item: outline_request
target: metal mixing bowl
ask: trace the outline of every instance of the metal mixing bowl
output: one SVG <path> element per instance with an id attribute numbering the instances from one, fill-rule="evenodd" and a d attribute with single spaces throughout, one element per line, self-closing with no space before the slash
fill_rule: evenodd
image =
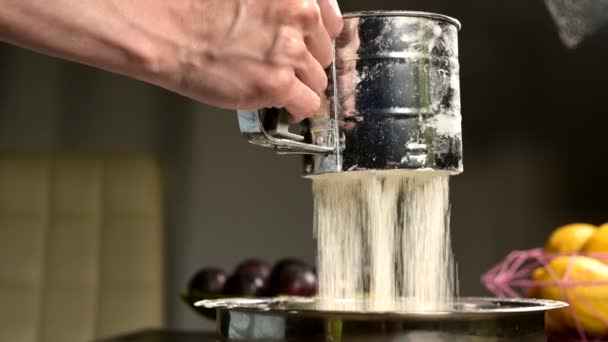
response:
<path id="1" fill-rule="evenodd" d="M 452 342 L 468 341 L 477 342 L 535 342 L 546 341 L 545 324 L 545 311 L 567 307 L 566 303 L 554 301 L 525 299 L 460 298 L 445 310 L 432 312 L 415 312 L 379 310 L 363 311 L 356 308 L 366 307 L 365 301 L 340 302 L 339 309 L 329 309 L 330 305 L 317 299 L 285 297 L 284 298 L 203 300 L 194 304 L 198 306 L 217 309 L 217 332 L 221 339 L 231 341 L 291 341 L 373 342 L 391 341 L 408 342 L 412 341 L 429 342 L 447 341 Z"/>

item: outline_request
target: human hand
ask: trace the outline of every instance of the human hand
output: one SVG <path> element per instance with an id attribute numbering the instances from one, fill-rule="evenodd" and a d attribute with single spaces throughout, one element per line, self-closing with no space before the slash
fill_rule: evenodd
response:
<path id="1" fill-rule="evenodd" d="M 357 52 L 360 48 L 359 27 L 359 18 L 351 18 L 345 22 L 342 33 L 335 44 L 336 66 L 336 79 L 338 91 L 338 97 L 340 112 L 339 112 L 341 128 L 346 131 L 354 129 L 357 125 L 351 120 L 355 120 L 361 115 L 357 111 L 355 94 L 359 80 L 356 68 L 357 64 Z"/>
<path id="2" fill-rule="evenodd" d="M 86 64 L 145 81 L 209 104 L 230 109 L 258 109 L 264 107 L 286 108 L 296 121 L 314 113 L 320 106 L 320 95 L 326 87 L 327 79 L 323 68 L 330 64 L 332 57 L 331 39 L 339 35 L 342 28 L 342 19 L 336 0 L 120 0 L 88 1 L 54 0 L 52 7 L 36 0 L 20 0 L 0 7 L 0 40 L 9 42 L 51 55 Z"/>
<path id="3" fill-rule="evenodd" d="M 190 0 L 190 6 L 174 6 L 167 4 L 180 19 L 180 29 L 182 36 L 175 40 L 171 58 L 164 58 L 172 67 L 160 68 L 161 72 L 155 80 L 161 86 L 209 104 L 230 109 L 257 109 L 265 107 L 286 108 L 293 116 L 293 120 L 298 121 L 314 113 L 320 106 L 320 97 L 327 85 L 327 77 L 324 70 L 332 61 L 332 39 L 338 36 L 342 29 L 342 20 L 336 0 Z"/>

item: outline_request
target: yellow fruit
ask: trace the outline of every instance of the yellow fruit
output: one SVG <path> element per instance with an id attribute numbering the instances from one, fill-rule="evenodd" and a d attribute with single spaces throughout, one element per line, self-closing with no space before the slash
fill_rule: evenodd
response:
<path id="1" fill-rule="evenodd" d="M 557 228 L 551 235 L 545 247 L 546 252 L 551 253 L 558 253 L 563 254 L 579 252 L 583 246 L 592 236 L 596 231 L 596 226 L 590 224 L 580 223 L 574 223 Z"/>
<path id="2" fill-rule="evenodd" d="M 603 225 L 590 237 L 582 248 L 581 251 L 585 253 L 608 253 L 608 223 Z"/>
<path id="3" fill-rule="evenodd" d="M 567 309 L 561 309 L 559 310 L 551 310 L 546 313 L 546 326 L 547 330 L 556 333 L 563 333 L 567 331 L 564 315 L 568 315 Z M 540 298 L 557 300 L 561 300 L 561 298 L 549 298 L 549 294 L 543 292 L 544 287 L 532 287 L 528 289 L 528 296 L 531 298 Z M 537 281 L 551 281 L 551 277 L 543 267 L 541 267 L 534 270 L 533 275 L 533 279 Z"/>
<path id="4" fill-rule="evenodd" d="M 583 285 L 572 287 L 546 286 L 533 289 L 529 292 L 539 298 L 567 301 L 572 307 L 552 311 L 548 316 L 548 325 L 551 329 L 558 330 L 563 327 L 571 329 L 576 329 L 573 311 L 586 332 L 595 336 L 603 335 L 608 333 L 608 329 L 601 321 L 608 322 L 608 265 L 592 258 L 580 256 L 566 256 L 556 258 L 545 268 L 541 268 L 534 271 L 533 280 L 548 282 L 558 280 L 565 280 L 573 282 L 579 281 L 605 281 L 605 284 L 597 285 Z M 568 279 L 563 278 L 568 271 Z"/>

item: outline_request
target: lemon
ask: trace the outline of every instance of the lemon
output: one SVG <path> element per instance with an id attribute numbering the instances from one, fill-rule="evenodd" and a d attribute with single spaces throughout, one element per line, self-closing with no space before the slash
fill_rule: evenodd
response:
<path id="1" fill-rule="evenodd" d="M 608 222 L 599 228 L 586 242 L 582 248 L 581 252 L 588 253 L 608 253 Z"/>
<path id="2" fill-rule="evenodd" d="M 566 317 L 569 313 L 567 309 L 551 310 L 546 313 L 546 329 L 554 333 L 564 333 L 568 330 L 565 321 Z M 560 298 L 551 298 L 552 293 L 546 293 L 543 287 L 532 287 L 528 289 L 528 296 L 531 298 L 540 298 L 558 300 L 563 300 Z M 543 267 L 540 267 L 533 271 L 533 279 L 537 281 L 552 281 L 551 277 Z"/>
<path id="3" fill-rule="evenodd" d="M 584 223 L 575 223 L 567 225 L 558 228 L 552 233 L 545 247 L 546 252 L 553 253 L 565 254 L 579 252 L 583 246 L 592 236 L 597 231 L 596 226 Z"/>
<path id="4" fill-rule="evenodd" d="M 530 289 L 530 295 L 541 298 L 566 301 L 570 303 L 571 307 L 552 311 L 548 316 L 547 324 L 551 329 L 560 331 L 564 328 L 576 329 L 573 311 L 586 332 L 592 335 L 598 336 L 608 334 L 608 328 L 601 322 L 608 321 L 608 287 L 605 283 L 601 285 L 585 285 L 570 287 L 547 286 Z M 553 259 L 546 268 L 540 268 L 534 271 L 533 276 L 534 281 L 545 281 L 566 280 L 574 282 L 579 281 L 608 281 L 608 265 L 592 258 L 581 256 L 564 256 Z M 569 277 L 563 279 L 567 271 Z"/>

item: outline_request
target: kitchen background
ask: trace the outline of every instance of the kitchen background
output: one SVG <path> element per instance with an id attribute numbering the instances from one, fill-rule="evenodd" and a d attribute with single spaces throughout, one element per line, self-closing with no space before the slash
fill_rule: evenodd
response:
<path id="1" fill-rule="evenodd" d="M 568 50 L 562 45 L 542 0 L 482 1 L 398 0 L 342 1 L 342 11 L 378 9 L 403 9 L 439 12 L 461 19 L 460 51 L 465 157 L 465 172 L 451 181 L 453 246 L 459 265 L 460 288 L 463 295 L 487 295 L 478 278 L 510 250 L 540 246 L 554 227 L 574 221 L 587 221 L 598 224 L 608 220 L 608 152 L 608 67 L 608 27 L 582 44 L 577 50 Z M 178 296 L 193 273 L 202 266 L 215 265 L 229 269 L 246 257 L 259 257 L 272 261 L 288 255 L 313 261 L 311 184 L 300 177 L 300 158 L 275 156 L 271 151 L 247 144 L 240 136 L 234 112 L 213 109 L 148 85 L 86 67 L 53 59 L 4 44 L 0 46 L 0 149 L 7 151 L 131 151 L 149 153 L 161 162 L 166 187 L 166 315 L 169 328 L 196 329 L 211 327 L 181 302 Z"/>

